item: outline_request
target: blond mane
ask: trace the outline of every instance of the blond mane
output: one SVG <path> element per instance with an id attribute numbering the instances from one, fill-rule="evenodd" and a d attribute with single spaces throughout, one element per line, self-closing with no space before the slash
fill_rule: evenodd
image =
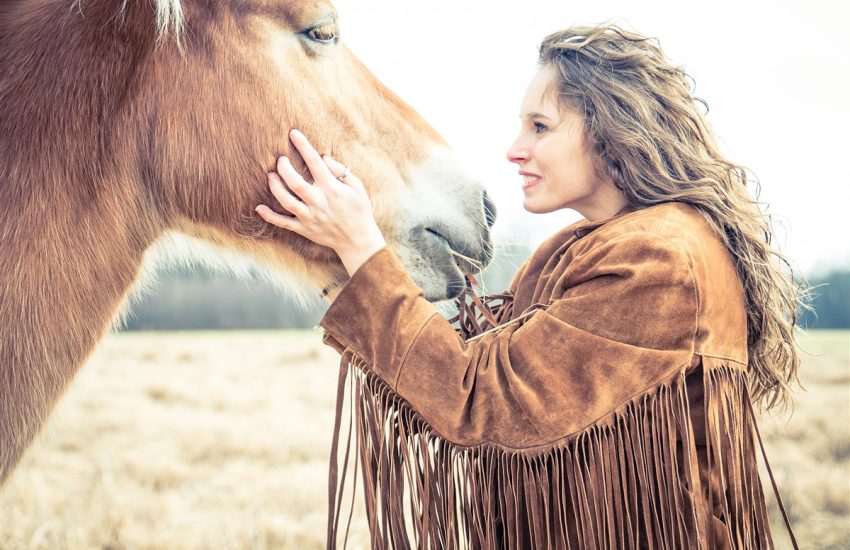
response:
<path id="1" fill-rule="evenodd" d="M 168 34 L 170 29 L 179 44 L 183 29 L 184 19 L 184 14 L 181 0 L 155 0 L 157 37 L 161 39 L 165 38 Z"/>
<path id="2" fill-rule="evenodd" d="M 170 34 L 180 44 L 185 20 L 183 6 L 181 0 L 152 0 L 156 14 L 155 24 L 156 30 L 156 36 L 158 40 L 165 40 Z M 123 19 L 127 5 L 130 0 L 122 0 L 119 12 L 119 16 Z M 81 12 L 83 11 L 83 5 L 85 0 L 74 0 L 74 7 Z"/>

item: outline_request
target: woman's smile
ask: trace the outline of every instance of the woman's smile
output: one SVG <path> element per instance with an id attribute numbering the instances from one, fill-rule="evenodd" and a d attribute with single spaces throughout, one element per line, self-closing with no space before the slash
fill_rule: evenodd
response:
<path id="1" fill-rule="evenodd" d="M 526 190 L 536 185 L 542 181 L 542 178 L 539 176 L 522 172 L 519 173 L 523 178 L 523 182 L 522 189 Z"/>

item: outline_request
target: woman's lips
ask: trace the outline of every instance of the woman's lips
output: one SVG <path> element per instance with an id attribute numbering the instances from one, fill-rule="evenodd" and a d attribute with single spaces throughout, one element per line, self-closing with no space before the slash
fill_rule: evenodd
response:
<path id="1" fill-rule="evenodd" d="M 524 181 L 522 187 L 523 189 L 527 189 L 534 186 L 539 183 L 543 179 L 537 176 L 523 175 Z"/>

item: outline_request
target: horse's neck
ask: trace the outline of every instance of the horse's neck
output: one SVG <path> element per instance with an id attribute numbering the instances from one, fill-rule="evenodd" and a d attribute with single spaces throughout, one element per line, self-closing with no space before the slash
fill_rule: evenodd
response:
<path id="1" fill-rule="evenodd" d="M 104 204 L 104 197 L 95 197 L 90 205 L 65 201 L 66 195 L 38 196 L 26 190 L 26 182 L 12 181 L 0 179 L 0 197 L 11 200 L 0 207 L 0 235 L 3 239 L 0 255 L 0 316 L 3 324 L 0 333 L 0 483 L 7 476 L 43 423 L 54 403 L 110 325 L 139 272 L 144 250 L 153 237 L 115 215 L 115 205 Z"/>
<path id="2" fill-rule="evenodd" d="M 122 103 L 149 47 L 150 18 L 140 17 L 151 10 L 145 2 L 128 3 L 127 10 L 141 10 L 119 26 L 113 20 L 120 3 L 113 0 L 85 1 L 86 17 L 37 6 L 38 2 L 22 2 L 0 9 L 0 240 L 0 484 L 5 479 L 43 423 L 56 400 L 109 327 L 139 273 L 145 249 L 163 231 L 156 204 L 139 182 L 137 146 L 128 139 L 138 134 Z"/>

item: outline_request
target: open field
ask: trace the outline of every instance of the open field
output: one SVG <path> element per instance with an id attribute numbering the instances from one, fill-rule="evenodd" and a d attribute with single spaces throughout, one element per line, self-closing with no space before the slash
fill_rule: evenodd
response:
<path id="1" fill-rule="evenodd" d="M 324 542 L 327 489 L 326 479 L 338 361 L 335 352 L 321 345 L 319 331 L 278 332 L 130 333 L 111 336 L 94 354 L 55 411 L 48 426 L 0 494 L 0 549 L 224 549 L 321 548 Z M 799 393 L 792 418 L 766 418 L 761 424 L 772 465 L 802 548 L 850 548 L 850 332 L 825 330 L 803 338 L 806 355 L 801 377 L 807 390 Z M 362 522 L 355 524 L 352 548 L 367 546 Z M 774 535 L 780 548 L 788 547 L 781 521 L 774 521 Z M 769 484 L 764 488 L 772 504 Z"/>

